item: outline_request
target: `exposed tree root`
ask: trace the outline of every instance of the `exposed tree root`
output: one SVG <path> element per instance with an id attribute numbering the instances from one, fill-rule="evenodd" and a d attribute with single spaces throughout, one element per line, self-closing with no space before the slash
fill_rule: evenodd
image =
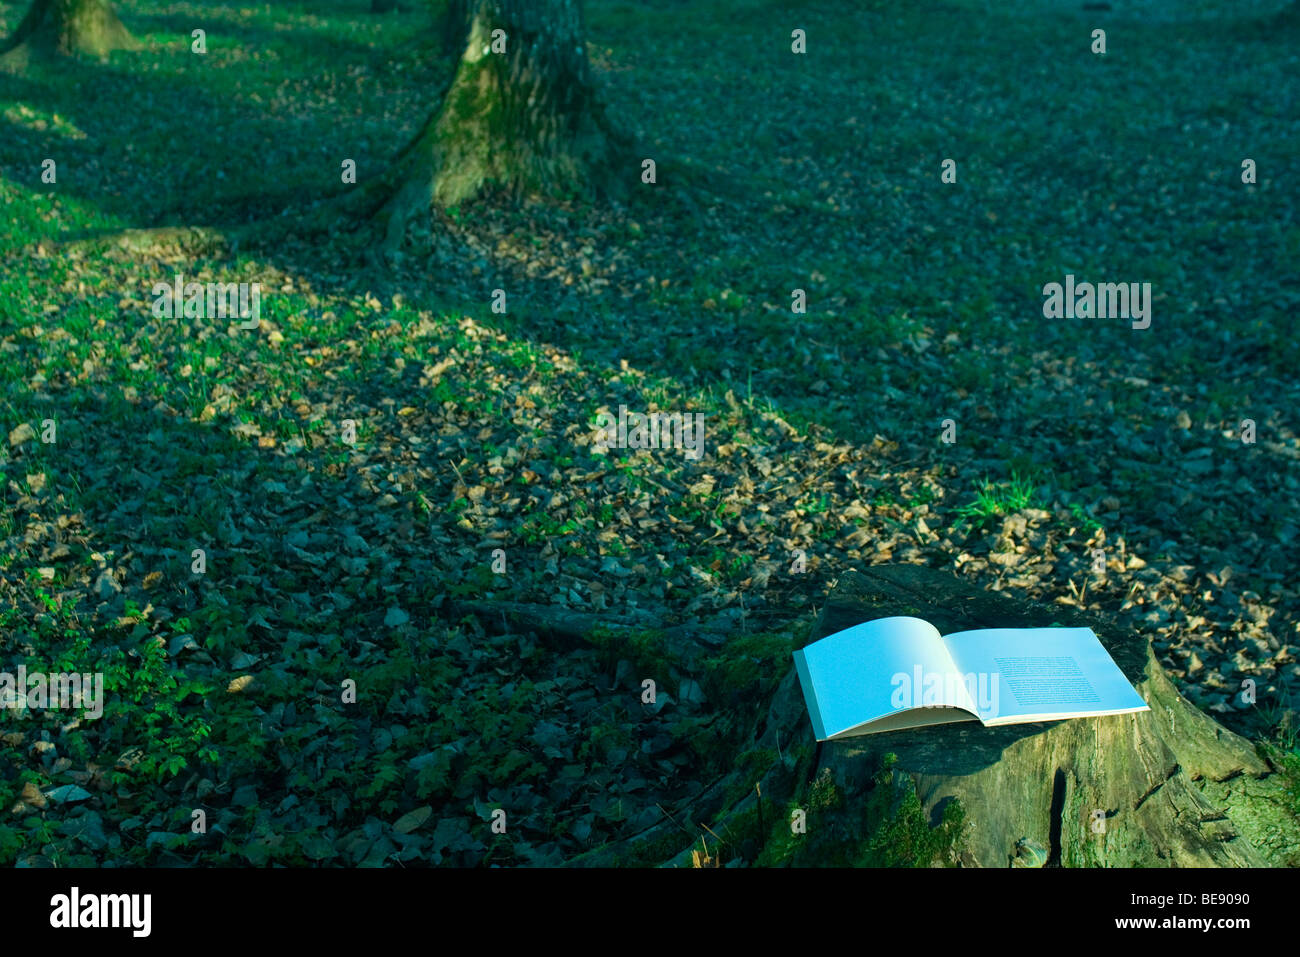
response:
<path id="1" fill-rule="evenodd" d="M 203 227 L 175 226 L 144 229 L 128 229 L 69 239 L 56 243 L 56 249 L 65 254 L 92 254 L 115 251 L 137 256 L 149 256 L 172 252 L 188 256 L 210 256 L 224 254 L 239 246 L 238 236 L 233 232 Z"/>
<path id="2" fill-rule="evenodd" d="M 688 667 L 706 651 L 714 651 L 724 640 L 729 624 L 704 623 L 654 628 L 654 619 L 648 616 L 642 622 L 632 623 L 612 619 L 608 616 L 576 611 L 559 606 L 503 601 L 453 601 L 446 607 L 456 617 L 475 616 L 488 626 L 503 630 L 529 631 L 565 650 L 590 647 L 599 635 L 635 634 L 653 628 L 658 635 L 663 653 Z"/>
<path id="3" fill-rule="evenodd" d="M 31 6 L 15 31 L 8 39 L 0 43 L 0 56 L 10 53 L 26 42 L 41 24 L 49 7 L 49 0 L 37 0 Z"/>
<path id="4" fill-rule="evenodd" d="M 107 252 L 119 252 L 135 257 L 179 255 L 194 257 L 223 256 L 244 249 L 266 248 L 293 239 L 302 240 L 338 232 L 340 224 L 349 222 L 352 206 L 346 194 L 297 212 L 288 212 L 275 218 L 225 226 L 166 226 L 103 231 L 92 235 L 73 235 L 54 244 L 61 253 L 74 255 Z M 367 222 L 362 219 L 361 227 L 363 232 Z"/>

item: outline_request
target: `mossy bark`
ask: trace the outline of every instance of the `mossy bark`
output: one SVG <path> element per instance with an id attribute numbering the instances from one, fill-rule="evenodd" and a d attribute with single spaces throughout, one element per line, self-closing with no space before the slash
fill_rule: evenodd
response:
<path id="1" fill-rule="evenodd" d="M 624 141 L 609 120 L 597 96 L 586 55 L 580 0 L 454 0 L 446 13 L 442 35 L 455 70 L 441 103 L 380 184 L 385 201 L 381 211 L 390 247 L 400 242 L 400 233 L 410 216 L 431 201 L 442 206 L 459 204 L 493 184 L 517 194 L 572 195 L 605 195 L 621 192 L 618 168 L 627 164 Z"/>
<path id="2" fill-rule="evenodd" d="M 121 22 L 108 0 L 34 0 L 26 15 L 9 39 L 0 44 L 0 55 L 19 51 L 24 48 L 67 56 L 86 56 L 102 58 L 115 50 L 138 48 L 138 44 Z"/>

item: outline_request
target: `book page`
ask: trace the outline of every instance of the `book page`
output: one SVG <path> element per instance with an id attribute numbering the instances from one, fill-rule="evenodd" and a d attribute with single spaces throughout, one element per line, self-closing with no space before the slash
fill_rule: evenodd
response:
<path id="1" fill-rule="evenodd" d="M 943 640 L 974 693 L 979 718 L 987 725 L 1128 713 L 1149 709 L 1090 628 L 1054 628 L 1028 629 L 990 629 L 962 632 L 945 636 Z"/>
<path id="2" fill-rule="evenodd" d="M 974 714 L 974 705 L 961 682 L 954 680 L 956 668 L 935 627 L 918 618 L 891 617 L 864 623 L 819 640 L 794 653 L 798 675 L 818 740 L 860 732 L 861 725 L 913 708 L 940 706 L 965 709 Z M 968 718 L 966 713 L 920 716 L 912 725 Z M 894 723 L 894 727 L 911 725 Z"/>

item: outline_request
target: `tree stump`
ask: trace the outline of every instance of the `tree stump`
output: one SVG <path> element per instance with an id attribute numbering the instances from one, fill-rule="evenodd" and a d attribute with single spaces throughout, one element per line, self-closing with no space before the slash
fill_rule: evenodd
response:
<path id="1" fill-rule="evenodd" d="M 754 746 L 788 753 L 813 748 L 816 757 L 804 766 L 812 775 L 782 788 L 780 771 L 791 769 L 789 756 L 759 782 L 773 820 L 773 798 L 794 797 L 791 813 L 804 807 L 807 834 L 784 836 L 790 818 L 782 817 L 774 833 L 789 863 L 899 863 L 974 866 L 1255 866 L 1300 864 L 1300 825 L 1286 808 L 1284 776 L 1245 739 L 1225 729 L 1181 696 L 1141 635 L 1128 632 L 1106 617 L 1057 606 L 1040 606 L 981 589 L 946 573 L 920 566 L 890 565 L 845 574 L 835 587 L 808 642 L 882 616 L 909 615 L 930 621 L 943 634 L 976 628 L 1066 626 L 1091 628 L 1152 710 L 1136 714 L 987 728 L 973 721 L 816 744 L 793 667 L 776 691 L 766 723 L 756 733 Z M 732 818 L 757 807 L 760 797 L 755 793 L 732 809 Z"/>
<path id="2" fill-rule="evenodd" d="M 1300 829 L 1284 806 L 1283 779 L 1250 742 L 1222 727 L 1181 696 L 1152 652 L 1151 642 L 1098 615 L 1029 603 L 977 588 L 945 573 L 918 566 L 883 566 L 842 576 L 815 627 L 811 642 L 867 620 L 902 614 L 925 619 L 945 634 L 975 628 L 1090 627 L 1152 710 L 1141 713 L 992 728 L 974 722 L 871 735 L 819 745 L 818 776 L 829 775 L 844 798 L 849 835 L 867 837 L 880 830 L 880 820 L 852 820 L 860 789 L 880 786 L 882 776 L 900 793 L 892 809 L 902 806 L 912 791 L 928 824 L 940 824 L 946 806 L 959 801 L 962 822 L 948 850 L 949 862 L 988 867 L 1051 865 L 1121 867 L 1294 865 L 1300 857 Z M 772 719 L 806 740 L 813 736 L 796 675 L 787 675 L 772 706 Z"/>

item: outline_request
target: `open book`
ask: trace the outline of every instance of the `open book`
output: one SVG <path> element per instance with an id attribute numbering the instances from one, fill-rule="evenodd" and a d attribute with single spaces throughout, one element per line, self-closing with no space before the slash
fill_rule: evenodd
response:
<path id="1" fill-rule="evenodd" d="M 795 665 L 818 741 L 952 722 L 978 720 L 989 726 L 1130 713 L 1150 710 L 1089 628 L 989 629 L 959 632 L 942 637 L 930 623 L 913 617 L 890 617 L 859 624 L 794 651 Z"/>

